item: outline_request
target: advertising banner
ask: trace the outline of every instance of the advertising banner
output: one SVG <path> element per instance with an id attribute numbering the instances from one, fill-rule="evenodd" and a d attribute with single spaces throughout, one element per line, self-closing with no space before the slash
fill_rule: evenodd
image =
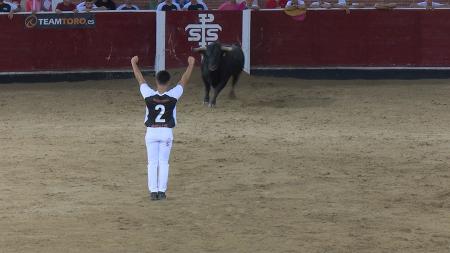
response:
<path id="1" fill-rule="evenodd" d="M 94 13 L 64 13 L 58 14 L 50 13 L 48 14 L 43 14 L 31 15 L 25 18 L 25 27 L 30 29 L 34 28 L 45 29 L 66 29 L 95 28 L 96 22 Z"/>

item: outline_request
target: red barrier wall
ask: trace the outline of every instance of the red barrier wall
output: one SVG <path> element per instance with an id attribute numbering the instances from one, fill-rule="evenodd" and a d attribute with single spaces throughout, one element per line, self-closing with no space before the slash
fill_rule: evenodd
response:
<path id="1" fill-rule="evenodd" d="M 348 14 L 341 10 L 326 10 L 308 11 L 305 20 L 301 22 L 295 21 L 281 11 L 269 12 L 252 12 L 251 51 L 251 62 L 253 67 L 282 66 L 311 67 L 342 66 L 352 67 L 363 66 L 392 67 L 396 66 L 407 67 L 450 66 L 450 49 L 448 45 L 450 41 L 450 10 L 404 10 L 353 10 Z"/>
<path id="2" fill-rule="evenodd" d="M 251 67 L 325 67 L 329 66 L 362 67 L 450 67 L 450 10 L 403 10 L 353 10 L 348 14 L 341 10 L 320 10 L 308 11 L 306 19 L 300 22 L 294 20 L 280 11 L 253 11 L 251 25 Z M 0 24 L 2 28 L 0 35 L 0 72 L 56 70 L 60 71 L 129 69 L 129 60 L 132 55 L 140 55 L 143 67 L 154 68 L 156 32 L 156 14 L 152 12 L 116 13 L 96 13 L 96 29 L 26 29 L 24 23 L 26 15 L 15 15 L 11 22 L 6 15 L 0 15 Z M 185 66 L 186 59 L 192 48 L 199 46 L 199 41 L 188 41 L 189 33 L 185 27 L 194 24 L 200 25 L 200 12 L 168 12 L 166 18 L 166 68 Z M 205 13 L 214 15 L 214 20 L 206 22 L 205 25 L 218 24 L 222 29 L 217 33 L 220 41 L 227 43 L 240 43 L 242 34 L 242 12 L 226 12 L 210 11 Z"/>
<path id="3" fill-rule="evenodd" d="M 9 20 L 6 15 L 0 15 L 0 22 L 2 29 L 0 36 L 0 71 L 40 71 L 55 70 L 64 71 L 110 69 L 129 69 L 130 56 L 137 55 L 142 59 L 141 63 L 144 67 L 153 68 L 154 64 L 156 23 L 155 13 L 96 13 L 96 29 L 48 29 L 26 28 L 24 22 L 27 15 L 15 15 L 13 20 Z"/>
<path id="4" fill-rule="evenodd" d="M 201 24 L 199 15 L 206 14 L 213 14 L 209 18 L 214 19 L 210 22 L 204 22 L 206 26 L 211 25 L 220 25 L 222 30 L 218 32 L 218 39 L 223 43 L 229 43 L 227 44 L 237 43 L 241 44 L 242 30 L 242 12 L 238 11 L 229 11 L 225 12 L 217 11 L 210 11 L 206 12 L 168 12 L 166 15 L 166 68 L 186 66 L 186 60 L 189 55 L 195 55 L 198 59 L 200 54 L 191 52 L 192 47 L 193 48 L 199 47 L 199 41 L 188 41 L 189 33 L 185 28 L 189 25 Z"/>

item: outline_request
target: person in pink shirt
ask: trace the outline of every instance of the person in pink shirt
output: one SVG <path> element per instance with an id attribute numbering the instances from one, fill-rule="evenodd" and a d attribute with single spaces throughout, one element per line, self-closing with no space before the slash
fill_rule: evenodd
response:
<path id="1" fill-rule="evenodd" d="M 28 12 L 52 11 L 52 1 L 50 0 L 26 0 L 25 6 L 25 10 Z"/>
<path id="2" fill-rule="evenodd" d="M 228 0 L 219 6 L 218 10 L 225 11 L 230 11 L 234 10 L 241 11 L 245 9 L 246 9 L 246 2 L 244 1 L 240 3 L 237 3 L 236 0 Z"/>

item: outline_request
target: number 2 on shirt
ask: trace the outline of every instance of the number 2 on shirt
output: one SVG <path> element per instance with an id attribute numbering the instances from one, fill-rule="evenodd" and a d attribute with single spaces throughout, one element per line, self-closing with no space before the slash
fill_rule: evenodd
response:
<path id="1" fill-rule="evenodd" d="M 162 119 L 162 115 L 163 116 L 165 112 L 165 108 L 164 105 L 159 104 L 155 106 L 155 110 L 157 111 L 161 110 L 155 120 L 156 123 L 165 123 L 165 119 Z"/>

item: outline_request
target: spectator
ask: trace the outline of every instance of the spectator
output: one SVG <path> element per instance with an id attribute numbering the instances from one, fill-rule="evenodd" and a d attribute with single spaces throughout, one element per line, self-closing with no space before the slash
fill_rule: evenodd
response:
<path id="1" fill-rule="evenodd" d="M 14 0 L 12 1 L 4 1 L 4 3 L 6 3 L 10 5 L 12 10 L 14 11 L 12 12 L 19 12 L 21 8 L 20 4 L 21 4 L 19 0 Z"/>
<path id="2" fill-rule="evenodd" d="M 204 2 L 202 1 L 195 0 L 191 0 L 191 2 L 186 3 L 183 8 L 183 10 L 196 10 L 200 11 L 204 10 L 208 10 L 208 8 Z"/>
<path id="3" fill-rule="evenodd" d="M 117 9 L 118 10 L 139 10 L 139 7 L 135 5 L 134 6 L 131 2 L 131 0 L 124 0 L 124 4 L 120 5 Z"/>
<path id="4" fill-rule="evenodd" d="M 25 8 L 27 12 L 33 12 L 48 11 L 52 11 L 52 1 L 50 0 L 26 0 Z"/>
<path id="5" fill-rule="evenodd" d="M 265 4 L 264 8 L 268 9 L 285 8 L 286 4 L 287 4 L 287 0 L 267 0 L 265 3 Z"/>
<path id="6" fill-rule="evenodd" d="M 302 0 L 294 0 L 294 2 L 291 0 L 289 0 L 286 5 L 285 7 L 287 8 L 290 7 L 305 7 L 305 2 Z"/>
<path id="7" fill-rule="evenodd" d="M 245 0 L 246 8 L 247 9 L 253 9 L 258 10 L 259 8 L 258 4 L 258 0 Z"/>
<path id="8" fill-rule="evenodd" d="M 180 6 L 176 3 L 171 0 L 165 0 L 158 5 L 156 10 L 159 11 L 166 11 L 181 10 Z"/>
<path id="9" fill-rule="evenodd" d="M 277 0 L 267 0 L 264 5 L 264 8 L 269 9 L 275 9 L 279 7 L 278 4 Z"/>
<path id="10" fill-rule="evenodd" d="M 310 5 L 311 8 L 331 8 L 332 6 L 332 4 L 331 3 L 320 0 L 316 0 L 318 1 L 313 1 Z"/>
<path id="11" fill-rule="evenodd" d="M 420 7 L 431 8 L 435 8 L 446 7 L 446 4 L 444 4 L 430 0 L 427 0 L 425 1 L 413 4 L 413 7 Z"/>
<path id="12" fill-rule="evenodd" d="M 387 2 L 386 4 L 386 0 L 382 0 L 384 1 L 375 4 L 374 7 L 377 9 L 392 9 L 396 7 L 397 7 L 397 3 L 392 3 L 394 2 L 387 1 Z"/>
<path id="13" fill-rule="evenodd" d="M 116 10 L 116 4 L 112 1 L 114 0 L 97 0 L 95 3 L 96 6 L 100 8 L 100 7 L 104 7 L 104 9 L 109 10 Z"/>
<path id="14" fill-rule="evenodd" d="M 365 6 L 364 3 L 359 3 L 355 1 L 349 0 L 338 0 L 338 3 L 333 5 L 335 6 L 333 7 L 339 8 L 346 7 L 350 7 L 361 8 Z"/>
<path id="15" fill-rule="evenodd" d="M 184 6 L 186 4 L 190 2 L 190 0 L 172 0 L 180 6 L 180 8 Z"/>
<path id="16" fill-rule="evenodd" d="M 87 0 L 84 2 L 82 2 L 76 6 L 78 12 L 90 12 L 95 10 L 99 8 L 94 4 L 94 0 Z"/>
<path id="17" fill-rule="evenodd" d="M 219 6 L 218 10 L 222 11 L 235 10 L 242 10 L 246 9 L 246 2 L 244 1 L 240 3 L 237 3 L 236 0 L 229 0 L 223 3 Z"/>
<path id="18" fill-rule="evenodd" d="M 12 7 L 9 3 L 5 3 L 4 0 L 0 0 L 0 12 L 3 13 L 8 13 L 8 18 L 11 19 L 13 18 L 13 15 L 14 11 Z"/>
<path id="19" fill-rule="evenodd" d="M 156 10 L 157 7 L 159 3 L 158 0 L 150 0 L 149 9 L 152 10 Z"/>
<path id="20" fill-rule="evenodd" d="M 56 13 L 60 13 L 64 11 L 70 11 L 77 12 L 77 9 L 75 4 L 73 4 L 72 0 L 63 0 L 63 2 L 58 3 L 55 10 Z"/>

